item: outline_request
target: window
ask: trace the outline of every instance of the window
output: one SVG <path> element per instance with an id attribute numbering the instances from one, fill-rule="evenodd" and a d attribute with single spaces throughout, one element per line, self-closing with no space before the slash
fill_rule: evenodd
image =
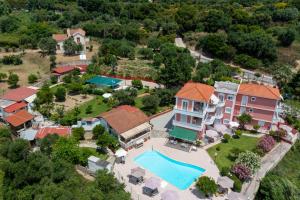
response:
<path id="1" fill-rule="evenodd" d="M 199 102 L 194 102 L 194 104 L 193 111 L 196 112 L 202 112 L 203 103 Z"/>
<path id="2" fill-rule="evenodd" d="M 225 109 L 225 113 L 229 113 L 230 114 L 232 110 L 230 107 L 226 107 Z"/>
<path id="3" fill-rule="evenodd" d="M 180 121 L 184 123 L 187 123 L 187 115 L 181 115 Z"/>
<path id="4" fill-rule="evenodd" d="M 246 106 L 248 102 L 248 96 L 242 96 L 242 100 L 241 104 L 242 106 Z"/>
<path id="5" fill-rule="evenodd" d="M 57 50 L 61 50 L 61 48 L 59 44 L 55 47 L 57 47 Z"/>
<path id="6" fill-rule="evenodd" d="M 253 101 L 253 103 L 256 99 L 256 97 L 251 97 L 251 101 Z"/>
<path id="7" fill-rule="evenodd" d="M 201 118 L 196 117 L 192 117 L 192 124 L 197 125 L 199 125 L 200 126 L 202 122 Z"/>
<path id="8" fill-rule="evenodd" d="M 80 38 L 79 37 L 76 38 L 77 40 L 78 45 L 80 42 Z"/>
<path id="9" fill-rule="evenodd" d="M 229 124 L 230 120 L 229 122 L 229 119 L 224 119 L 223 122 L 223 124 Z"/>
<path id="10" fill-rule="evenodd" d="M 188 108 L 188 101 L 183 100 L 182 103 L 182 108 L 183 110 L 187 110 Z"/>
<path id="11" fill-rule="evenodd" d="M 265 121 L 258 121 L 258 125 L 261 127 L 263 127 L 265 125 Z"/>
<path id="12" fill-rule="evenodd" d="M 248 111 L 250 112 L 253 112 L 253 109 L 251 108 L 250 107 Z"/>
<path id="13" fill-rule="evenodd" d="M 224 102 L 224 94 L 220 93 L 218 96 L 218 97 L 220 100 L 220 102 Z"/>
<path id="14" fill-rule="evenodd" d="M 232 101 L 233 99 L 233 95 L 227 95 L 227 100 Z"/>

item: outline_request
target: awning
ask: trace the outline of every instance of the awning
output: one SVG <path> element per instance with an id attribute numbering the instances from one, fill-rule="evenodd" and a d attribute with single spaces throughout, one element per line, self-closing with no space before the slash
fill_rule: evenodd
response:
<path id="1" fill-rule="evenodd" d="M 29 103 L 33 103 L 37 96 L 36 95 L 35 93 L 34 95 L 32 95 L 24 99 L 25 101 Z"/>
<path id="2" fill-rule="evenodd" d="M 173 129 L 173 130 L 170 131 L 169 135 L 172 137 L 180 139 L 187 141 L 193 142 L 196 141 L 197 137 L 197 132 L 195 131 L 175 126 Z"/>
<path id="3" fill-rule="evenodd" d="M 145 130 L 150 128 L 152 126 L 147 122 L 145 123 L 144 123 L 136 127 L 125 132 L 120 135 L 126 140 L 133 137 L 134 136 Z"/>

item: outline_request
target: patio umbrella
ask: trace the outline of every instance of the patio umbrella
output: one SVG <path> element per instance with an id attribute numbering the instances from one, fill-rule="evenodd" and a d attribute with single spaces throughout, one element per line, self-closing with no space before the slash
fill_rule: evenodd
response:
<path id="1" fill-rule="evenodd" d="M 132 169 L 131 170 L 131 174 L 136 173 L 134 172 L 139 172 L 145 175 L 145 170 L 139 167 L 137 167 Z"/>
<path id="2" fill-rule="evenodd" d="M 228 194 L 228 199 L 231 200 L 246 200 L 246 196 L 245 198 L 242 194 L 236 192 L 232 192 Z"/>
<path id="3" fill-rule="evenodd" d="M 166 190 L 168 191 L 163 192 L 161 196 L 162 200 L 179 200 L 179 196 L 177 192 L 170 190 Z"/>
<path id="4" fill-rule="evenodd" d="M 221 176 L 223 177 L 219 177 L 217 181 L 218 185 L 222 187 L 223 188 L 228 188 L 226 189 L 233 188 L 234 183 L 235 182 L 226 176 Z"/>
<path id="5" fill-rule="evenodd" d="M 239 127 L 239 123 L 237 122 L 233 122 L 232 120 L 229 124 L 231 128 L 238 128 Z"/>
<path id="6" fill-rule="evenodd" d="M 158 188 L 159 186 L 160 188 L 160 179 L 159 179 L 155 177 L 152 177 L 148 179 L 145 181 L 145 187 L 150 188 L 148 189 L 154 190 Z"/>
<path id="7" fill-rule="evenodd" d="M 111 97 L 113 95 L 110 93 L 106 93 L 102 95 L 104 99 L 105 98 L 106 99 Z"/>
<path id="8" fill-rule="evenodd" d="M 125 151 L 125 150 L 121 148 L 119 149 L 115 152 L 115 156 L 119 158 L 119 157 L 123 157 L 127 155 L 127 151 Z"/>
<path id="9" fill-rule="evenodd" d="M 207 130 L 206 132 L 206 136 L 211 138 L 215 138 L 219 136 L 219 135 L 216 131 L 212 130 Z"/>

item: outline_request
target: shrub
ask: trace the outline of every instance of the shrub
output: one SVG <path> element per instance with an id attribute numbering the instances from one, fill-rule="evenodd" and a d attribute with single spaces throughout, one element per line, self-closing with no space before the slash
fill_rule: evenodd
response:
<path id="1" fill-rule="evenodd" d="M 35 83 L 38 79 L 37 75 L 33 74 L 30 74 L 28 77 L 28 83 L 30 84 Z"/>
<path id="2" fill-rule="evenodd" d="M 131 82 L 133 87 L 139 90 L 143 88 L 143 85 L 141 80 L 132 80 Z"/>
<path id="3" fill-rule="evenodd" d="M 241 180 L 234 175 L 233 175 L 230 177 L 234 182 L 233 190 L 236 192 L 240 192 L 242 188 L 242 184 Z"/>
<path id="4" fill-rule="evenodd" d="M 83 140 L 84 139 L 84 135 L 85 131 L 84 131 L 83 127 L 78 127 L 80 128 L 73 128 L 72 131 L 72 136 L 77 140 Z"/>
<path id="5" fill-rule="evenodd" d="M 66 89 L 63 87 L 58 87 L 55 92 L 54 94 L 56 99 L 56 101 L 62 102 L 65 101 L 66 97 Z"/>
<path id="6" fill-rule="evenodd" d="M 275 139 L 272 136 L 266 135 L 262 137 L 259 141 L 257 147 L 257 148 L 261 149 L 264 153 L 270 152 L 268 151 L 272 150 L 276 143 Z"/>
<path id="7" fill-rule="evenodd" d="M 221 171 L 220 172 L 221 176 L 227 176 L 229 174 L 230 170 L 230 168 L 228 167 L 222 167 Z"/>
<path id="8" fill-rule="evenodd" d="M 197 188 L 204 193 L 204 195 L 208 197 L 209 196 L 215 194 L 217 191 L 217 185 L 213 179 L 209 177 L 205 176 L 203 176 L 199 178 L 196 183 Z"/>
<path id="9" fill-rule="evenodd" d="M 253 128 L 255 132 L 256 133 L 257 133 L 260 127 L 260 126 L 256 124 L 256 125 L 253 126 Z"/>
<path id="10" fill-rule="evenodd" d="M 240 164 L 250 169 L 251 171 L 251 173 L 255 173 L 258 168 L 259 170 L 260 164 L 260 157 L 256 154 L 252 152 L 248 151 L 247 151 L 239 154 L 238 158 L 236 159 L 235 164 Z"/>
<path id="11" fill-rule="evenodd" d="M 242 150 L 236 147 L 232 149 L 231 148 L 229 155 L 228 156 L 231 161 L 234 161 L 238 158 L 239 154 L 243 152 Z"/>
<path id="12" fill-rule="evenodd" d="M 220 145 L 219 147 L 218 145 L 216 148 L 217 151 L 220 151 L 221 149 Z"/>
<path id="13" fill-rule="evenodd" d="M 236 130 L 235 133 L 234 137 L 236 138 L 240 138 L 242 134 L 242 131 L 240 130 Z"/>
<path id="14" fill-rule="evenodd" d="M 92 113 L 93 109 L 92 105 L 88 105 L 85 110 L 85 113 L 88 114 Z"/>
<path id="15" fill-rule="evenodd" d="M 232 170 L 231 170 L 240 180 L 244 181 L 249 179 L 250 177 L 251 179 L 251 171 L 247 166 L 240 164 L 235 164 L 232 168 Z"/>
<path id="16" fill-rule="evenodd" d="M 280 129 L 276 131 L 270 131 L 269 134 L 270 135 L 278 142 L 282 139 L 281 138 L 285 137 L 287 134 L 286 130 L 282 129 Z"/>
<path id="17" fill-rule="evenodd" d="M 51 75 L 50 80 L 52 84 L 56 84 L 58 81 L 58 77 L 56 76 L 52 76 Z"/>
<path id="18" fill-rule="evenodd" d="M 20 55 L 7 55 L 9 56 L 4 56 L 1 60 L 1 62 L 5 65 L 21 65 L 23 62 Z"/>
<path id="19" fill-rule="evenodd" d="M 244 67 L 248 69 L 255 69 L 261 67 L 262 65 L 261 61 L 257 59 L 250 56 L 243 54 L 239 54 L 241 55 L 236 55 L 234 58 L 234 63 L 235 63 Z"/>
<path id="20" fill-rule="evenodd" d="M 231 137 L 229 134 L 224 134 L 222 142 L 227 143 L 228 143 Z"/>
<path id="21" fill-rule="evenodd" d="M 93 139 L 99 139 L 97 138 L 105 132 L 105 128 L 101 125 L 97 125 L 93 128 L 92 132 L 93 136 Z"/>

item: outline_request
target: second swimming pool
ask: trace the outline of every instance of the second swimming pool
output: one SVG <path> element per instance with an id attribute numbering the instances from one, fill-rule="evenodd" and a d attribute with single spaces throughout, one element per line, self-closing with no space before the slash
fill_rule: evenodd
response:
<path id="1" fill-rule="evenodd" d="M 142 154 L 136 157 L 134 160 L 137 164 L 163 179 L 173 185 L 182 190 L 186 189 L 201 175 L 205 172 L 205 169 L 197 166 L 177 161 L 170 158 L 156 151 L 147 151 Z"/>

